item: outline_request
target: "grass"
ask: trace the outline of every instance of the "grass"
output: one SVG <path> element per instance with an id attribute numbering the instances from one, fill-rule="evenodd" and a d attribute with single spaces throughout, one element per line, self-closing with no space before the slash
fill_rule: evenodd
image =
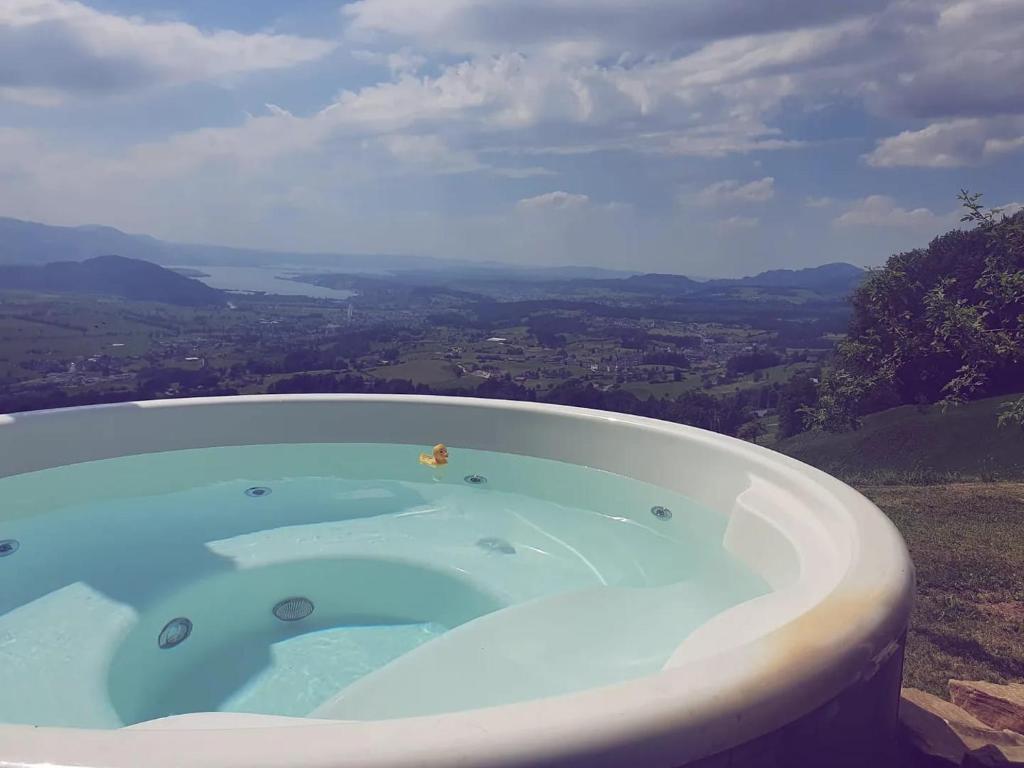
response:
<path id="1" fill-rule="evenodd" d="M 718 396 L 733 394 L 742 390 L 759 388 L 766 385 L 777 384 L 782 384 L 788 381 L 799 373 L 807 373 L 816 367 L 816 363 L 798 362 L 769 367 L 754 373 L 747 374 L 730 383 L 721 384 L 709 389 L 709 393 Z"/>
<path id="2" fill-rule="evenodd" d="M 906 541 L 917 570 L 917 600 L 908 636 L 903 684 L 945 696 L 949 678 L 979 679 L 1000 682 L 1024 679 L 1024 483 L 957 483 L 925 486 L 860 486 L 860 490 L 877 504 L 896 524 Z"/>
<path id="3" fill-rule="evenodd" d="M 417 383 L 424 383 L 432 386 L 449 385 L 456 385 L 456 378 L 455 367 L 450 361 L 426 358 L 407 360 L 399 364 L 377 367 L 372 372 L 375 377 L 386 379 L 407 379 Z"/>
<path id="4" fill-rule="evenodd" d="M 89 304 L 78 302 L 67 307 L 32 298 L 2 296 L 0 303 L 0 379 L 8 377 L 17 380 L 37 378 L 40 374 L 24 367 L 20 363 L 39 363 L 101 354 L 116 357 L 141 354 L 150 348 L 154 335 L 163 333 L 163 328 L 146 322 L 141 318 L 127 316 L 121 302 L 96 300 Z"/>
<path id="5" fill-rule="evenodd" d="M 912 406 L 903 406 L 867 416 L 860 430 L 842 434 L 806 433 L 775 443 L 773 448 L 827 471 L 855 484 L 918 484 L 966 481 L 1024 480 L 1024 432 L 1018 428 L 997 428 L 997 416 L 1004 403 L 1020 395 L 1005 395 L 974 402 L 946 410 L 933 406 L 922 409 Z"/>
<path id="6" fill-rule="evenodd" d="M 672 381 L 655 383 L 651 382 L 628 382 L 621 385 L 622 390 L 631 392 L 642 400 L 652 396 L 658 398 L 665 396 L 674 398 L 686 392 L 701 388 L 701 378 L 699 374 L 693 373 L 686 373 L 679 382 Z"/>
<path id="7" fill-rule="evenodd" d="M 1017 428 L 997 428 L 996 419 L 1002 404 L 1016 395 L 991 398 L 951 409 L 902 407 L 867 416 L 860 431 L 842 434 L 808 433 L 776 443 L 775 448 L 845 479 L 871 498 L 896 524 L 906 541 L 917 570 L 917 599 L 908 636 L 903 684 L 946 696 L 950 677 L 1004 682 L 1024 679 L 1024 432 Z"/>
<path id="8" fill-rule="evenodd" d="M 437 391 L 462 390 L 469 391 L 475 389 L 484 379 L 469 375 L 457 376 L 453 364 L 447 361 L 426 359 L 414 359 L 394 365 L 377 367 L 366 371 L 376 378 L 384 380 L 391 379 L 402 379 L 411 381 L 415 384 L 420 383 L 426 384 Z"/>

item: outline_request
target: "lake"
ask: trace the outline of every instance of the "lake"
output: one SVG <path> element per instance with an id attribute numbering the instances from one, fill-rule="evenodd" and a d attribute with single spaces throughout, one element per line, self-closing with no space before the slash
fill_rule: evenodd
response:
<path id="1" fill-rule="evenodd" d="M 285 278 L 304 274 L 301 270 L 282 268 L 222 266 L 198 266 L 188 265 L 187 269 L 194 269 L 207 275 L 197 279 L 212 287 L 224 290 L 247 291 L 261 291 L 274 294 L 307 296 L 316 298 L 345 299 L 355 295 L 355 291 L 328 288 L 290 280 Z"/>

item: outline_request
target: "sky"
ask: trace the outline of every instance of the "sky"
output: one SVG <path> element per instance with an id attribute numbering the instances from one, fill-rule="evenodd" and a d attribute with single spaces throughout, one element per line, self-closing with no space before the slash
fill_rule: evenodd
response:
<path id="1" fill-rule="evenodd" d="M 0 215 L 64 225 L 101 224 L 172 240 L 294 251 L 408 254 L 541 265 L 573 264 L 707 276 L 733 276 L 844 260 L 869 267 L 959 224 L 956 194 L 963 186 L 1012 211 L 1024 198 L 1024 0 L 354 0 L 86 0 L 0 0 Z"/>

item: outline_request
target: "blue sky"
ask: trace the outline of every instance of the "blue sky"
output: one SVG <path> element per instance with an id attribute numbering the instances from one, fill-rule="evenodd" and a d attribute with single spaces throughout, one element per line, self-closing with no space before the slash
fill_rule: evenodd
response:
<path id="1" fill-rule="evenodd" d="M 59 224 L 105 224 L 169 239 L 305 251 L 406 253 L 539 264 L 579 264 L 716 276 L 844 260 L 869 266 L 957 224 L 956 193 L 962 186 L 983 192 L 991 204 L 1015 206 L 1024 200 L 1024 0 L 359 0 L 355 2 L 243 0 L 3 0 L 0 4 L 0 214 Z"/>

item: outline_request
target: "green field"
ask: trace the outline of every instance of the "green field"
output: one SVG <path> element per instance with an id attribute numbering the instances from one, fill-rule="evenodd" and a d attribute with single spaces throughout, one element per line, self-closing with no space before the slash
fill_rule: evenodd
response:
<path id="1" fill-rule="evenodd" d="M 405 379 L 413 382 L 426 384 L 437 389 L 471 389 L 480 384 L 482 379 L 466 375 L 458 377 L 455 372 L 455 367 L 451 361 L 427 358 L 418 358 L 392 365 L 378 367 L 369 371 L 373 376 L 383 379 Z"/>
<path id="2" fill-rule="evenodd" d="M 621 389 L 632 393 L 643 400 L 649 397 L 661 398 L 665 396 L 673 398 L 688 391 L 701 388 L 701 378 L 699 374 L 693 373 L 683 374 L 682 380 L 678 382 L 673 381 L 652 383 L 653 382 L 628 382 L 622 385 Z"/>
<path id="3" fill-rule="evenodd" d="M 788 381 L 796 375 L 803 373 L 808 373 L 817 367 L 816 363 L 798 362 L 769 367 L 743 376 L 733 382 L 716 386 L 709 389 L 709 393 L 717 396 L 733 394 L 744 389 L 758 388 L 767 385 L 782 384 Z"/>
<path id="4" fill-rule="evenodd" d="M 115 299 L 63 300 L 59 303 L 40 296 L 9 294 L 0 298 L 0 379 L 32 379 L 41 375 L 21 365 L 97 355 L 106 355 L 117 358 L 141 355 L 148 349 L 155 338 L 168 335 L 165 318 L 155 315 L 151 318 L 129 311 L 125 302 Z M 178 309 L 179 314 L 192 311 Z M 138 303 L 130 308 L 137 309 Z"/>
<path id="5" fill-rule="evenodd" d="M 987 399 L 952 408 L 905 406 L 866 416 L 860 430 L 839 434 L 809 432 L 775 443 L 771 447 L 850 481 L 866 483 L 920 483 L 953 481 L 1024 480 L 1024 431 L 1016 427 L 997 428 L 997 417 L 1003 403 L 1019 396 L 1007 395 Z"/>

